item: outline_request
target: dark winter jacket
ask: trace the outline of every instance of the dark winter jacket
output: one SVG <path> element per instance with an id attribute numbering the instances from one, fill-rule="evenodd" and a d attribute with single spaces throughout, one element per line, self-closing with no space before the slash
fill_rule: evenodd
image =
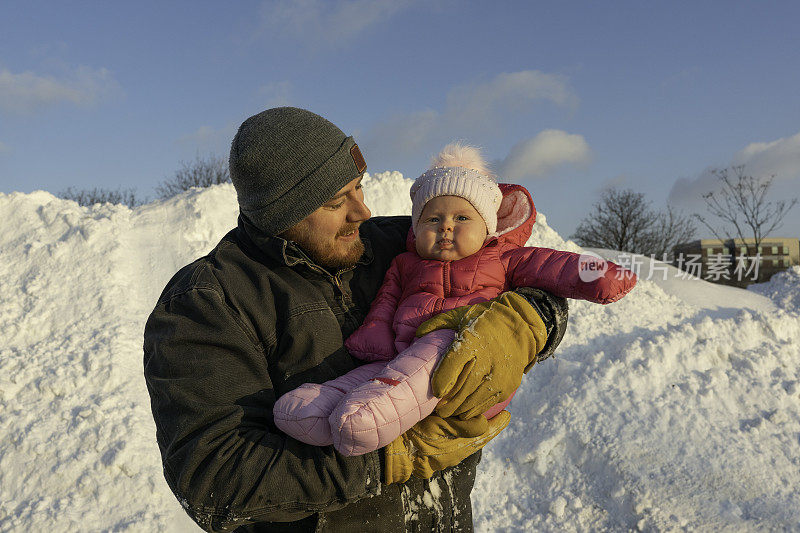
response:
<path id="1" fill-rule="evenodd" d="M 479 453 L 427 481 L 413 478 L 405 485 L 382 485 L 382 450 L 355 457 L 343 457 L 332 448 L 308 446 L 281 433 L 273 424 L 272 409 L 277 397 L 305 382 L 320 383 L 342 375 L 361 363 L 350 356 L 342 342 L 361 324 L 393 258 L 404 250 L 410 217 L 376 217 L 362 224 L 360 231 L 366 252 L 355 268 L 332 274 L 317 266 L 292 242 L 262 234 L 244 219 L 208 255 L 181 269 L 168 283 L 144 328 L 144 368 L 166 480 L 189 515 L 207 531 L 272 531 L 472 531 L 470 497 Z M 566 328 L 565 302 L 533 289 L 526 294 L 537 307 L 551 330 L 543 357 L 551 354 Z M 430 508 L 425 493 L 440 495 Z"/>

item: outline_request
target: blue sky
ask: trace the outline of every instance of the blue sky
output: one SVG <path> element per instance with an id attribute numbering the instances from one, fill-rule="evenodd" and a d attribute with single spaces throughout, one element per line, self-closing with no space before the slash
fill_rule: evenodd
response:
<path id="1" fill-rule="evenodd" d="M 526 184 L 551 226 L 567 237 L 607 185 L 621 185 L 646 193 L 658 208 L 670 201 L 687 212 L 700 209 L 699 195 L 715 185 L 708 169 L 743 163 L 756 174 L 776 174 L 775 198 L 800 194 L 800 40 L 796 38 L 800 7 L 797 2 L 576 2 L 336 1 L 304 0 L 295 2 L 4 2 L 0 8 L 0 192 L 102 187 L 135 187 L 140 195 L 154 195 L 153 188 L 196 155 L 225 155 L 239 122 L 251 115 L 275 105 L 294 105 L 316 111 L 356 137 L 371 171 L 398 170 L 413 178 L 425 169 L 430 156 L 451 140 L 460 139 L 481 146 L 504 180 Z M 779 234 L 800 236 L 800 208 L 796 208 Z"/>

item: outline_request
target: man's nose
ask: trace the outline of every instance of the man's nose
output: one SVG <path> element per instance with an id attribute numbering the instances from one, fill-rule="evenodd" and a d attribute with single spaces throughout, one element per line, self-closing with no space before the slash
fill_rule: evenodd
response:
<path id="1" fill-rule="evenodd" d="M 348 216 L 348 221 L 353 222 L 361 222 L 366 220 L 371 217 L 371 211 L 362 200 L 356 199 L 351 210 L 349 211 Z"/>
<path id="2" fill-rule="evenodd" d="M 439 225 L 439 231 L 441 232 L 445 232 L 452 231 L 453 227 L 453 223 L 452 222 L 447 220 L 443 220 Z"/>

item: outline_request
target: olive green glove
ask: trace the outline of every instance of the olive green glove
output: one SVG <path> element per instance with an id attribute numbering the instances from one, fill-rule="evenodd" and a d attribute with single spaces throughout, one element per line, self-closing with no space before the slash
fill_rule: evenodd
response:
<path id="1" fill-rule="evenodd" d="M 432 414 L 419 422 L 384 448 L 385 466 L 385 484 L 402 483 L 408 480 L 412 473 L 419 478 L 428 479 L 436 472 L 458 464 L 466 458 L 479 450 L 509 424 L 510 418 L 508 411 L 502 411 L 490 420 L 480 416 L 467 420 L 452 418 L 446 419 Z"/>
<path id="2" fill-rule="evenodd" d="M 442 357 L 431 378 L 432 394 L 441 399 L 434 412 L 443 417 L 457 416 L 464 420 L 476 417 L 493 405 L 509 398 L 521 383 L 522 376 L 536 360 L 536 356 L 545 345 L 547 338 L 546 327 L 538 313 L 524 297 L 514 292 L 507 292 L 489 301 L 454 309 L 435 316 L 422 324 L 415 333 L 419 337 L 435 330 L 445 328 L 457 330 L 457 335 L 449 350 Z"/>

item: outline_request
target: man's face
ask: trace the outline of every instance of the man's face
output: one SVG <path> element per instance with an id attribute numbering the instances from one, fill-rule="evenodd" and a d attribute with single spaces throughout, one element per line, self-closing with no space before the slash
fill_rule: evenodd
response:
<path id="1" fill-rule="evenodd" d="M 293 227 L 284 232 L 281 236 L 298 244 L 314 262 L 328 269 L 335 270 L 353 267 L 364 252 L 364 246 L 360 239 L 358 228 L 365 221 L 371 217 L 371 212 L 364 203 L 361 175 L 347 184 L 327 202 Z"/>

